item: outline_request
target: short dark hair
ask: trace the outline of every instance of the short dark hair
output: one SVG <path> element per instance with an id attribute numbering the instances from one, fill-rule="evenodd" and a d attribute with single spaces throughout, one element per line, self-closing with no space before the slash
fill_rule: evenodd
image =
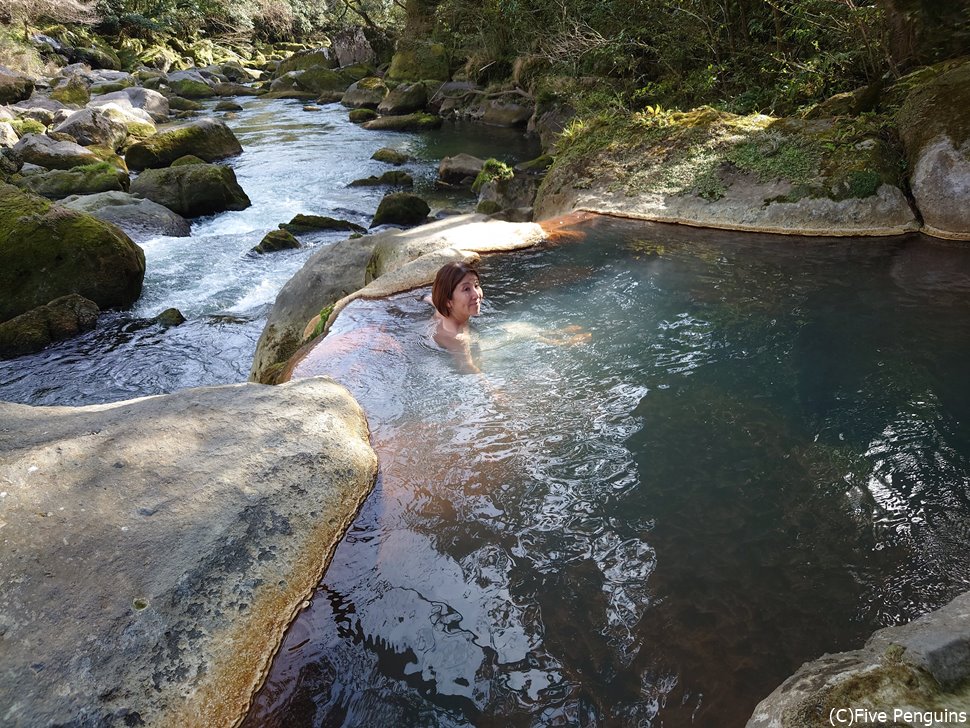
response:
<path id="1" fill-rule="evenodd" d="M 451 262 L 444 265 L 438 270 L 432 288 L 432 302 L 437 311 L 443 316 L 449 316 L 448 303 L 452 297 L 455 289 L 463 278 L 470 273 L 481 279 L 478 271 L 465 263 L 459 262 Z"/>

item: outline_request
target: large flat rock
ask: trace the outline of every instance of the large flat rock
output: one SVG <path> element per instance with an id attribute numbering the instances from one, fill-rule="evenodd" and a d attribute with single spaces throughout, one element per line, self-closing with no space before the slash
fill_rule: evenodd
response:
<path id="1" fill-rule="evenodd" d="M 372 486 L 377 469 L 364 416 L 347 391 L 330 380 L 316 378 L 278 387 L 248 384 L 188 390 L 169 395 L 83 408 L 37 407 L 0 403 L 0 690 L 0 725 L 9 726 L 69 725 L 74 726 L 229 726 L 241 717 L 289 623 L 317 583 L 336 544 Z"/>

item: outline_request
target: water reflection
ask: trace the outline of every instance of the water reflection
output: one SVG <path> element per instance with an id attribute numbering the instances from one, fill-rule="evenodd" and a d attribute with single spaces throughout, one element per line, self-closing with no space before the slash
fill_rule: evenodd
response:
<path id="1" fill-rule="evenodd" d="M 970 352 L 970 300 L 953 293 L 970 269 L 970 252 L 944 247 L 946 277 L 900 270 L 900 256 L 933 269 L 934 246 L 916 238 L 881 241 L 791 241 L 593 219 L 584 223 L 588 242 L 567 235 L 548 248 L 484 262 L 485 310 L 477 322 L 488 385 L 456 371 L 423 337 L 430 310 L 415 291 L 385 301 L 356 301 L 340 316 L 333 333 L 301 362 L 294 376 L 331 373 L 350 387 L 367 411 L 382 468 L 378 487 L 340 548 L 310 608 L 298 619 L 249 718 L 249 725 L 742 725 L 757 702 L 807 658 L 857 646 L 874 628 L 913 618 L 970 586 L 970 414 L 962 363 Z M 573 325 L 590 335 L 573 347 L 534 333 L 565 330 Z"/>

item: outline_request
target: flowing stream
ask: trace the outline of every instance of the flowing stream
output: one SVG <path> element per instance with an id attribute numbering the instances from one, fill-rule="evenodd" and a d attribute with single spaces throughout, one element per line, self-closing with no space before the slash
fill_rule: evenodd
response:
<path id="1" fill-rule="evenodd" d="M 756 703 L 807 659 L 858 646 L 873 629 L 911 619 L 970 588 L 970 312 L 970 248 L 913 236 L 888 240 L 814 240 L 735 234 L 596 218 L 573 240 L 482 261 L 486 303 L 476 326 L 483 377 L 461 374 L 428 337 L 429 308 L 418 291 L 348 306 L 330 335 L 296 368 L 295 377 L 331 374 L 348 386 L 366 409 L 382 467 L 377 488 L 346 536 L 310 605 L 293 624 L 246 721 L 249 726 L 742 725 Z M 306 113 L 294 102 L 242 98 L 243 111 L 230 121 L 246 151 L 231 163 L 253 207 L 194 221 L 192 237 L 143 240 L 148 269 L 143 296 L 132 311 L 105 314 L 94 332 L 0 365 L 0 398 L 34 404 L 88 404 L 246 379 L 257 339 L 277 290 L 315 250 L 344 236 L 332 233 L 302 235 L 303 249 L 259 257 L 247 253 L 265 233 L 298 213 L 325 214 L 367 225 L 384 190 L 346 187 L 349 181 L 388 169 L 369 156 L 382 145 L 403 149 L 415 158 L 405 166 L 434 208 L 471 208 L 472 197 L 438 194 L 433 184 L 438 159 L 461 151 L 521 162 L 537 152 L 518 132 L 456 126 L 424 135 L 372 132 L 350 125 L 341 106 Z M 171 305 L 182 309 L 189 322 L 166 330 L 147 319 Z"/>

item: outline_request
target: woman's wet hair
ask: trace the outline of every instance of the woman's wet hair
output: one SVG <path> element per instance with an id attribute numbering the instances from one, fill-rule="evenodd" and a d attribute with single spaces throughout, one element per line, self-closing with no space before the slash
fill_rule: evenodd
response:
<path id="1" fill-rule="evenodd" d="M 451 262 L 442 266 L 437 273 L 432 288 L 432 302 L 437 311 L 446 318 L 449 314 L 448 303 L 453 295 L 454 291 L 462 279 L 469 273 L 474 274 L 476 278 L 480 278 L 478 271 L 465 263 L 457 262 Z"/>

